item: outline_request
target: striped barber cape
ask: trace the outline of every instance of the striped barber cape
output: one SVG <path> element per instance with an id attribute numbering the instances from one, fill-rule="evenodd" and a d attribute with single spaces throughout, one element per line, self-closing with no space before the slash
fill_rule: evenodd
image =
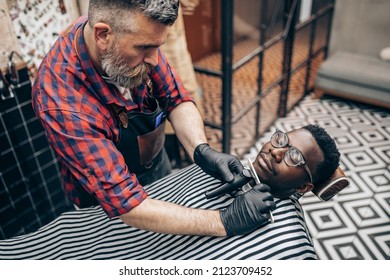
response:
<path id="1" fill-rule="evenodd" d="M 64 213 L 59 217 L 47 225 L 32 233 L 5 240 L 0 240 L 0 259 L 109 259 L 182 260 L 217 259 L 221 260 L 236 259 L 313 259 L 317 258 L 309 233 L 306 226 L 303 212 L 297 198 L 291 197 L 290 199 L 276 200 L 277 207 L 273 212 L 275 220 L 274 224 L 269 223 L 251 233 L 242 236 L 226 237 L 195 236 L 162 234 L 141 230 L 125 225 L 119 218 L 109 219 L 99 206 Z M 220 198 L 207 200 L 204 194 L 206 190 L 211 190 L 221 186 L 220 182 L 207 175 L 197 165 L 191 165 L 146 187 L 151 198 L 168 201 L 189 207 L 208 209 L 216 209 L 225 207 L 231 203 L 231 197 L 225 196 Z"/>

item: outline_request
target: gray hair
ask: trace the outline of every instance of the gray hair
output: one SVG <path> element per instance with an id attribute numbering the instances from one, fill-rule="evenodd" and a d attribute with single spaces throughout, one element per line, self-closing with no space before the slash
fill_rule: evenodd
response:
<path id="1" fill-rule="evenodd" d="M 114 31 L 119 33 L 124 32 L 131 32 L 140 27 L 128 16 L 133 12 L 141 12 L 146 16 L 156 21 L 165 25 L 172 25 L 175 21 L 178 15 L 179 0 L 90 0 L 88 12 L 89 24 L 92 26 L 98 22 L 103 22 L 109 24 Z"/>

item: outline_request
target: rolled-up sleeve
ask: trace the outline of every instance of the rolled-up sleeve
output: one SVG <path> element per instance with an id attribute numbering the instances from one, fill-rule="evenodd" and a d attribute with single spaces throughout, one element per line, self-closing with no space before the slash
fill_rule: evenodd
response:
<path id="1" fill-rule="evenodd" d="M 66 169 L 69 174 L 64 179 L 67 185 L 66 190 L 70 198 L 74 197 L 74 202 L 77 204 L 78 195 L 74 186 L 76 182 L 83 187 L 86 191 L 95 197 L 110 218 L 126 213 L 138 205 L 147 197 L 147 193 L 139 183 L 135 175 L 130 173 L 122 155 L 117 149 L 113 141 L 107 138 L 107 134 L 105 121 L 97 116 L 80 112 L 75 112 L 64 110 L 56 110 L 46 110 L 40 113 L 40 118 L 44 124 L 47 134 L 51 146 L 59 156 Z"/>

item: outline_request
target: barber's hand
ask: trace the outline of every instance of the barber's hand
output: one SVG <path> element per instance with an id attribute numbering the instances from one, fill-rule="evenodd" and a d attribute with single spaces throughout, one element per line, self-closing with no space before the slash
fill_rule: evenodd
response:
<path id="1" fill-rule="evenodd" d="M 269 220 L 269 211 L 276 209 L 276 204 L 274 203 L 272 195 L 269 193 L 270 189 L 268 185 L 261 184 L 256 186 L 248 192 L 239 194 L 229 206 L 225 209 L 220 210 L 221 219 L 226 231 L 227 236 L 242 235 L 250 232 L 258 228 Z"/>
<path id="2" fill-rule="evenodd" d="M 194 160 L 197 165 L 199 165 L 204 172 L 222 181 L 227 182 L 232 182 L 234 178 L 234 175 L 239 174 L 244 168 L 238 158 L 232 155 L 218 152 L 210 147 L 208 144 L 204 143 L 199 145 L 195 148 L 194 155 Z"/>

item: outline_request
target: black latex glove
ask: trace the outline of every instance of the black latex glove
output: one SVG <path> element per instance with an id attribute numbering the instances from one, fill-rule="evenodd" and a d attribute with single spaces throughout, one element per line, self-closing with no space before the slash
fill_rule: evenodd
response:
<path id="1" fill-rule="evenodd" d="M 232 203 L 225 209 L 220 210 L 221 219 L 226 231 L 227 236 L 242 235 L 250 232 L 258 228 L 269 221 L 269 211 L 276 209 L 276 204 L 274 203 L 272 195 L 269 193 L 270 189 L 268 185 L 261 184 L 255 186 L 249 191 L 244 193 L 238 194 Z"/>
<path id="2" fill-rule="evenodd" d="M 210 147 L 208 144 L 204 143 L 199 145 L 195 148 L 194 155 L 194 162 L 201 167 L 204 172 L 224 182 L 232 182 L 234 178 L 234 175 L 239 174 L 244 168 L 238 158 L 232 155 L 218 152 Z"/>

